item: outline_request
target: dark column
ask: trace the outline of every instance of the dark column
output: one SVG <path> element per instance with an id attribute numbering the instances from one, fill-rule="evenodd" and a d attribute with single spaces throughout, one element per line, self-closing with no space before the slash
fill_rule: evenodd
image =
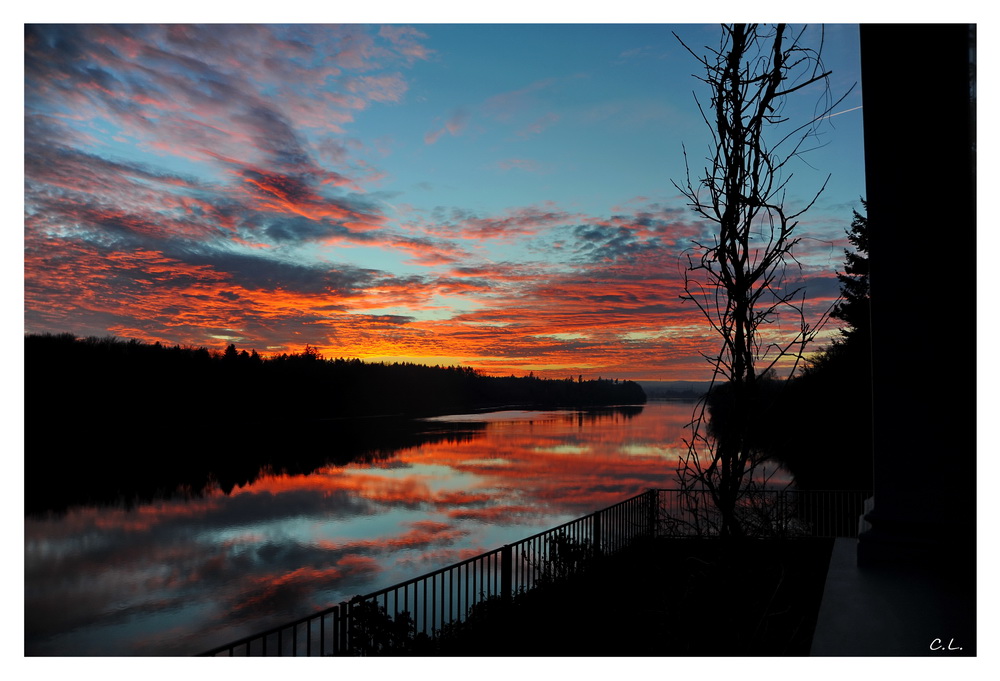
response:
<path id="1" fill-rule="evenodd" d="M 976 227 L 970 61 L 971 31 L 968 25 L 865 25 L 861 27 L 862 75 L 871 274 L 874 435 L 874 510 L 866 516 L 872 527 L 859 538 L 858 561 L 861 566 L 897 565 L 952 571 L 960 579 L 974 580 L 976 511 L 975 385 L 976 377 Z"/>

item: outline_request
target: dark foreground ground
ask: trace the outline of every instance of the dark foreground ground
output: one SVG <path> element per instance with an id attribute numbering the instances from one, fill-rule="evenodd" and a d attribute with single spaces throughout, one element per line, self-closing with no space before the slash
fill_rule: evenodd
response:
<path id="1" fill-rule="evenodd" d="M 507 607 L 495 602 L 474 615 L 469 623 L 446 634 L 439 642 L 400 654 L 519 656 L 805 656 L 809 651 L 834 540 L 830 539 L 763 540 L 671 539 L 636 545 L 614 557 L 595 562 L 586 573 L 561 584 L 543 587 L 521 595 Z"/>

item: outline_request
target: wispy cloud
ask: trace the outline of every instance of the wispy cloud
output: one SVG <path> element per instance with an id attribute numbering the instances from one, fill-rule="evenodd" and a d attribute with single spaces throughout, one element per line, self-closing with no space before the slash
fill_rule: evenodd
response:
<path id="1" fill-rule="evenodd" d="M 435 144 L 446 133 L 452 136 L 456 136 L 460 135 L 468 123 L 470 117 L 468 112 L 462 109 L 453 112 L 445 122 L 441 126 L 430 131 L 425 134 L 424 139 L 425 143 L 429 145 Z"/>
<path id="2" fill-rule="evenodd" d="M 482 104 L 481 108 L 484 114 L 501 121 L 508 121 L 531 106 L 534 95 L 551 87 L 557 82 L 555 78 L 546 78 L 532 83 L 520 89 L 501 93 L 491 96 Z"/>
<path id="3" fill-rule="evenodd" d="M 554 112 L 549 112 L 520 129 L 515 133 L 518 137 L 525 138 L 539 134 L 547 128 L 553 125 L 560 120 L 560 116 Z"/>
<path id="4" fill-rule="evenodd" d="M 500 160 L 496 164 L 498 168 L 505 171 L 513 169 L 521 170 L 526 172 L 537 173 L 542 171 L 542 167 L 540 163 L 532 159 L 516 158 Z"/>

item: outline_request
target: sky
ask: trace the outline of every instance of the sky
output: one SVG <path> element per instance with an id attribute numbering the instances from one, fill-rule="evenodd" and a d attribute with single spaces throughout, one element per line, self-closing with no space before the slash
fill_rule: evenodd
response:
<path id="1" fill-rule="evenodd" d="M 719 343 L 694 305 L 681 299 L 687 254 L 711 227 L 698 219 L 673 183 L 685 184 L 685 150 L 696 178 L 711 141 L 695 99 L 707 97 L 695 60 L 673 33 L 699 54 L 719 43 L 719 26 L 703 24 L 386 24 L 28 25 L 24 40 L 24 332 L 66 332 L 223 349 L 229 343 L 267 355 L 315 346 L 326 356 L 471 366 L 490 374 L 706 381 L 711 369 L 699 353 L 714 352 Z M 827 24 L 823 49 L 831 90 L 810 86 L 790 97 L 785 112 L 793 122 L 808 122 L 833 98 L 845 96 L 789 169 L 786 206 L 802 209 L 830 176 L 825 190 L 801 219 L 790 278 L 806 288 L 808 319 L 816 322 L 836 298 L 851 217 L 865 191 L 857 25 Z M 797 329 L 797 318 L 773 324 L 775 338 Z M 818 47 L 819 26 L 811 26 L 805 43 Z"/>

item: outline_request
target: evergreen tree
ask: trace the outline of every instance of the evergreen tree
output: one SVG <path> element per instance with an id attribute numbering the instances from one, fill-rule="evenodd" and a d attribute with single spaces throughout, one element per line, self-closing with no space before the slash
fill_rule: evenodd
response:
<path id="1" fill-rule="evenodd" d="M 870 334 L 870 301 L 868 247 L 868 226 L 867 217 L 854 210 L 852 223 L 848 238 L 855 251 L 845 249 L 845 271 L 837 275 L 841 285 L 842 301 L 837 304 L 830 316 L 847 324 L 847 328 L 842 328 L 841 333 L 847 341 L 857 338 L 867 338 Z M 867 205 L 865 199 L 860 200 L 867 213 Z"/>
<path id="2" fill-rule="evenodd" d="M 783 409 L 790 417 L 785 427 L 766 446 L 767 450 L 791 472 L 800 488 L 870 490 L 872 486 L 872 387 L 870 302 L 867 217 L 855 211 L 848 238 L 855 251 L 845 249 L 845 271 L 837 274 L 841 287 L 841 300 L 830 315 L 844 323 L 837 338 L 812 359 L 806 369 L 786 386 Z"/>

